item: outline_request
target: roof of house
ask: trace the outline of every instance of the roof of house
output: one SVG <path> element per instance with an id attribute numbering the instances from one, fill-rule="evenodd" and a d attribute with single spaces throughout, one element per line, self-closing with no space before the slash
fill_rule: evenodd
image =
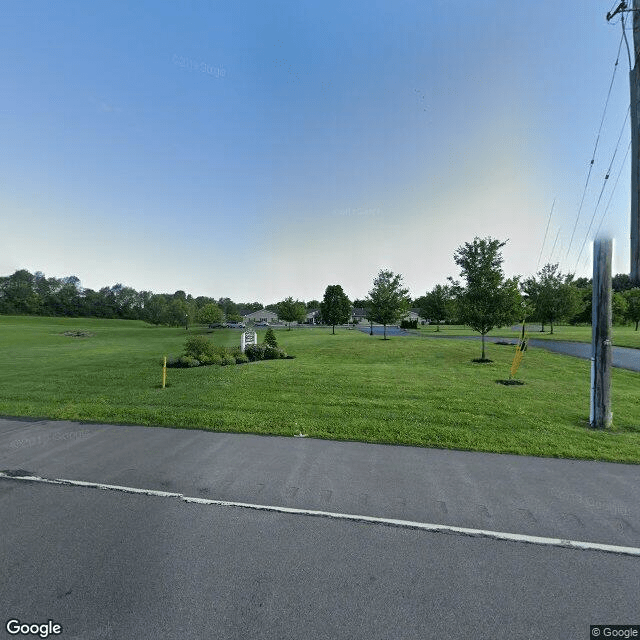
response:
<path id="1" fill-rule="evenodd" d="M 273 317 L 278 318 L 278 313 L 274 312 L 267 309 L 260 309 L 262 310 L 255 311 L 250 313 L 244 314 L 244 317 L 253 319 L 254 318 L 269 317 Z"/>

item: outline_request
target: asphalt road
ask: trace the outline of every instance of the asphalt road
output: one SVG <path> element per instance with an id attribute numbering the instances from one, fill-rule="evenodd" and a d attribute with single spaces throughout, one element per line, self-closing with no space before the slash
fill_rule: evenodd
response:
<path id="1" fill-rule="evenodd" d="M 15 474 L 83 481 L 166 492 L 154 495 L 0 478 L 0 564 L 3 568 L 0 596 L 3 623 L 13 617 L 29 623 L 53 620 L 63 626 L 62 638 L 573 638 L 589 638 L 589 624 L 640 623 L 640 558 L 621 554 L 411 529 L 399 526 L 186 501 L 174 495 L 415 521 L 640 548 L 640 466 L 327 441 L 154 428 L 9 419 L 0 421 L 0 470 Z M 0 637 L 12 637 L 2 628 Z"/>

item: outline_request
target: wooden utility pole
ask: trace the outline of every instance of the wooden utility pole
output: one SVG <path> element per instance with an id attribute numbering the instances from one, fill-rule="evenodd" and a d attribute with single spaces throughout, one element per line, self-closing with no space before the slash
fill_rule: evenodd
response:
<path id="1" fill-rule="evenodd" d="M 640 282 L 640 146 L 640 24 L 640 0 L 633 0 L 633 62 L 634 66 L 630 73 L 630 103 L 632 152 L 631 187 L 630 277 L 632 282 L 639 286 Z"/>
<path id="2" fill-rule="evenodd" d="M 611 335 L 612 313 L 612 279 L 611 274 L 613 241 L 609 239 L 597 239 L 594 243 L 592 309 L 592 339 L 590 424 L 592 427 L 602 429 L 610 427 L 612 423 L 611 400 L 611 370 L 612 352 Z"/>

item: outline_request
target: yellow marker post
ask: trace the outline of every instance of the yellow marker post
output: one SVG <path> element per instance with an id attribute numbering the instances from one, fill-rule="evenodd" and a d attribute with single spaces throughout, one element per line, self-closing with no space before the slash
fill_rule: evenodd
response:
<path id="1" fill-rule="evenodd" d="M 517 346 L 512 365 L 510 371 L 510 378 L 512 379 L 515 375 L 519 367 L 524 355 L 524 351 L 526 351 L 527 347 L 527 338 L 525 335 L 525 324 L 523 320 L 521 337 Z"/>
<path id="2" fill-rule="evenodd" d="M 163 369 L 162 386 L 163 390 L 166 386 L 166 366 L 167 358 L 165 355 L 164 360 Z"/>

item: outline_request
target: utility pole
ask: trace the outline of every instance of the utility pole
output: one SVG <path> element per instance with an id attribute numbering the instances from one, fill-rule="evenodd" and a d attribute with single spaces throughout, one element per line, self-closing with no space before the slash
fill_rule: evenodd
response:
<path id="1" fill-rule="evenodd" d="M 633 68 L 630 73 L 630 104 L 631 126 L 632 157 L 631 192 L 630 275 L 631 281 L 637 285 L 640 285 L 640 237 L 639 233 L 640 223 L 640 64 L 640 0 L 633 0 Z"/>
<path id="2" fill-rule="evenodd" d="M 592 347 L 591 372 L 590 426 L 601 429 L 610 428 L 612 423 L 611 398 L 611 374 L 612 352 L 611 330 L 612 318 L 612 279 L 611 274 L 613 241 L 609 239 L 596 239 L 594 243 L 592 305 Z"/>

